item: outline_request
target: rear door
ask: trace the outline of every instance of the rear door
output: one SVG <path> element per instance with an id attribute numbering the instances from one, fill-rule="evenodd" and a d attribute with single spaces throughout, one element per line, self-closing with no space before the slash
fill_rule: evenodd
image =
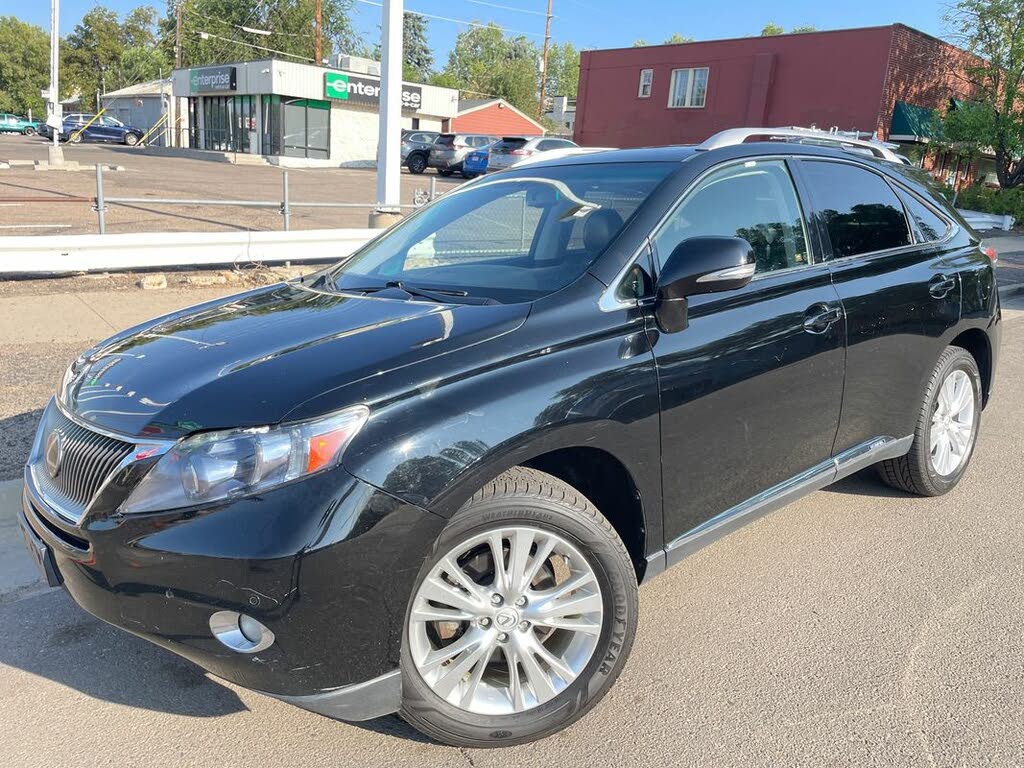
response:
<path id="1" fill-rule="evenodd" d="M 682 555 L 694 534 L 730 517 L 765 491 L 780 491 L 812 469 L 822 470 L 829 461 L 838 422 L 843 389 L 845 325 L 827 265 L 818 258 L 786 161 L 779 159 L 745 159 L 710 171 L 682 201 L 653 238 L 658 265 L 686 238 L 711 235 L 743 237 L 756 253 L 757 271 L 749 285 L 738 290 L 693 296 L 688 301 L 689 326 L 678 333 L 654 333 L 653 349 L 657 363 L 662 402 L 662 456 L 666 539 L 674 542 L 669 551 Z"/>
<path id="2" fill-rule="evenodd" d="M 952 225 L 934 213 L 919 224 L 907 211 L 896 190 L 914 199 L 917 205 L 925 204 L 877 171 L 859 163 L 819 159 L 798 161 L 801 176 L 807 185 L 835 287 L 841 299 L 847 319 L 847 373 L 841 420 L 834 449 L 836 454 L 876 437 L 902 438 L 913 433 L 926 379 L 960 318 L 961 288 L 953 247 L 946 245 Z"/>

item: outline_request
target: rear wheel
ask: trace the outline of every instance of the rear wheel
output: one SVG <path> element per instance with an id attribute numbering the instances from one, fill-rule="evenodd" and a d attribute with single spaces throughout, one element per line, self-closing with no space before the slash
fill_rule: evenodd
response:
<path id="1" fill-rule="evenodd" d="M 24 128 L 23 133 L 26 136 L 32 136 L 36 134 L 36 130 L 33 126 L 28 126 Z"/>
<path id="2" fill-rule="evenodd" d="M 410 156 L 407 161 L 407 166 L 410 172 L 414 174 L 422 174 L 425 170 L 427 166 L 427 158 L 423 155 L 419 153 Z"/>
<path id="3" fill-rule="evenodd" d="M 439 169 L 438 172 L 442 177 L 447 177 L 445 178 L 452 176 L 453 172 L 451 170 L 443 169 Z"/>
<path id="4" fill-rule="evenodd" d="M 955 487 L 965 472 L 972 456 L 980 425 L 982 390 L 980 374 L 973 356 L 961 347 L 948 347 L 941 355 L 929 381 L 918 417 L 911 449 L 907 455 L 879 463 L 879 472 L 882 479 L 891 486 L 910 493 L 927 496 L 942 495 Z"/>
<path id="5" fill-rule="evenodd" d="M 505 746 L 541 738 L 567 726 L 591 709 L 614 683 L 631 649 L 637 618 L 637 587 L 634 570 L 626 549 L 608 521 L 576 490 L 551 476 L 532 469 L 514 468 L 487 484 L 447 525 L 421 570 L 407 611 L 402 650 L 403 699 L 402 716 L 425 734 L 448 744 L 482 747 Z"/>

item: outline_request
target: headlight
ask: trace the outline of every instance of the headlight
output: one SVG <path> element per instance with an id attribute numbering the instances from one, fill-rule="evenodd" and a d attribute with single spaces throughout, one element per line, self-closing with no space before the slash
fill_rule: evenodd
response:
<path id="1" fill-rule="evenodd" d="M 120 509 L 125 513 L 151 512 L 198 505 L 258 492 L 336 466 L 340 460 L 344 449 L 366 421 L 370 411 L 364 406 L 354 406 L 319 419 L 279 426 L 219 431 L 200 434 L 184 439 L 163 455 L 131 493 Z"/>

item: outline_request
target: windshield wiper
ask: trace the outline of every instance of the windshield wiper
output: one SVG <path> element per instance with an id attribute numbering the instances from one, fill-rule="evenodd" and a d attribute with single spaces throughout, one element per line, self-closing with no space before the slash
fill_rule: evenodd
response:
<path id="1" fill-rule="evenodd" d="M 410 297 L 424 298 L 439 303 L 454 303 L 478 305 L 491 305 L 500 303 L 491 298 L 471 296 L 467 291 L 452 289 L 428 289 L 417 287 L 401 280 L 387 281 L 383 286 L 352 287 L 335 287 L 340 291 L 350 291 L 370 294 L 390 290 L 402 291 Z"/>

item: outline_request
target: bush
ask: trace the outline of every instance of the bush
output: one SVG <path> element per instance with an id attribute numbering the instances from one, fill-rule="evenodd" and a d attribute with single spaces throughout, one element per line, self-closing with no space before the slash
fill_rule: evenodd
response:
<path id="1" fill-rule="evenodd" d="M 1018 221 L 1024 221 L 1024 188 L 1018 187 L 1007 189 L 993 188 L 980 185 L 975 185 L 961 190 L 956 202 L 957 207 L 982 212 L 1002 215 L 1007 214 L 1012 216 Z"/>

